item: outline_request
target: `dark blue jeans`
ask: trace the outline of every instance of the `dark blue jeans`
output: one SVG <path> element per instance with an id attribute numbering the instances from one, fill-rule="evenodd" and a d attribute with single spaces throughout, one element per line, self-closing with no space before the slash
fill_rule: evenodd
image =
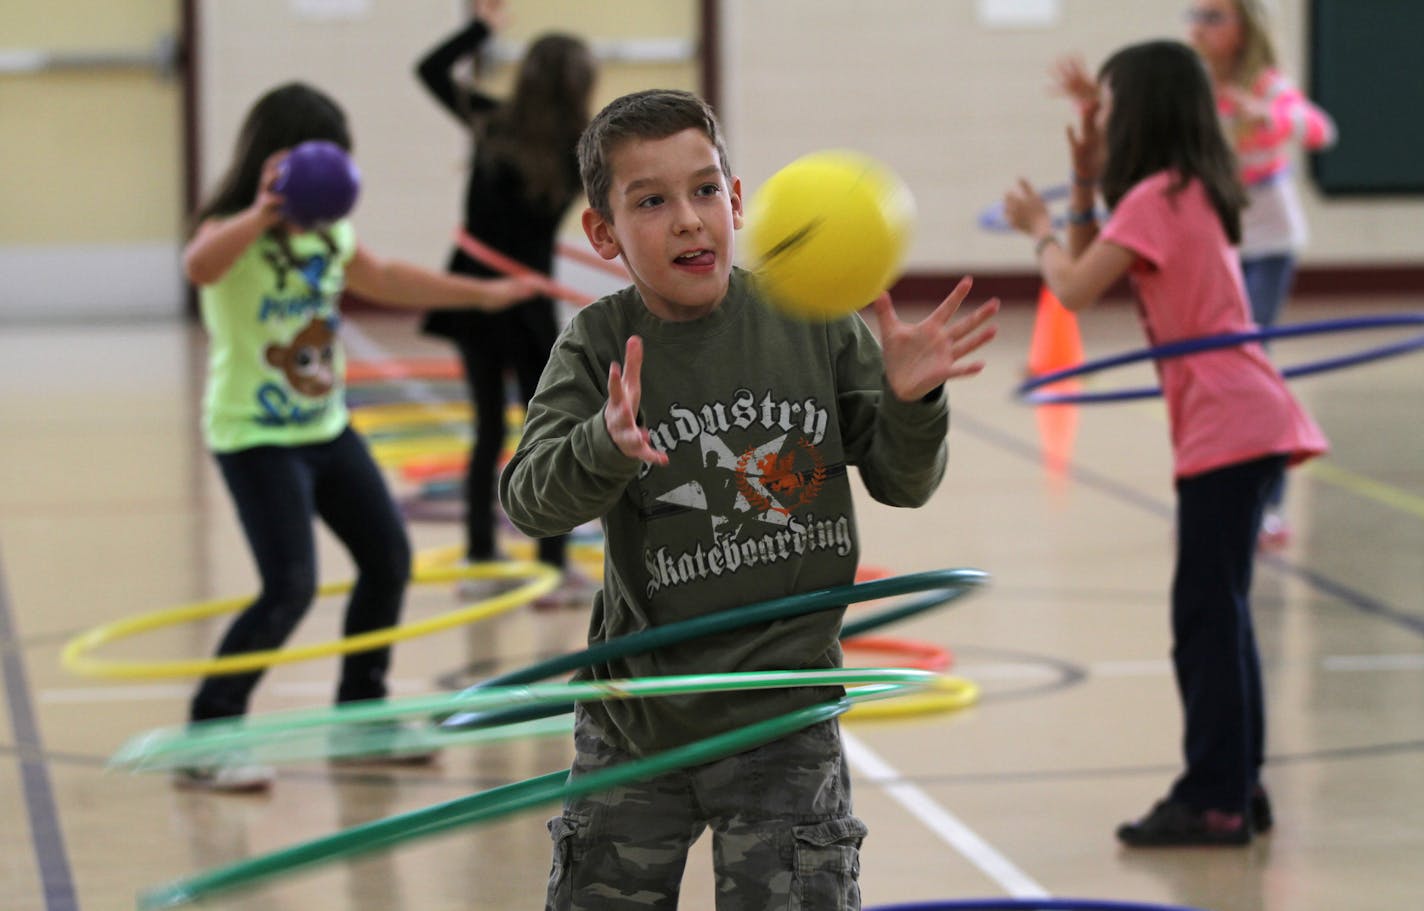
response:
<path id="1" fill-rule="evenodd" d="M 349 551 L 358 573 L 346 607 L 343 635 L 349 636 L 397 624 L 411 565 L 411 550 L 402 521 L 376 464 L 355 432 L 348 427 L 329 443 L 300 446 L 263 446 L 215 456 L 230 492 L 261 579 L 261 592 L 232 623 L 218 646 L 218 656 L 281 648 L 310 607 L 316 593 L 318 576 L 314 519 L 319 516 Z M 190 721 L 243 715 L 263 671 L 205 677 L 190 704 Z M 385 647 L 343 656 L 336 700 L 345 702 L 386 697 L 390 649 Z"/>
<path id="2" fill-rule="evenodd" d="M 508 332 L 497 338 L 483 337 L 462 339 L 457 342 L 474 411 L 474 446 L 469 460 L 465 482 L 467 558 L 472 561 L 485 561 L 496 558 L 494 502 L 500 456 L 505 445 L 507 429 L 506 367 L 513 370 L 522 402 L 527 406 L 536 389 L 554 341 L 554 334 L 544 338 L 540 332 Z M 560 569 L 565 565 L 567 537 L 562 535 L 538 540 L 537 560 Z M 551 323 L 550 334 L 556 329 Z"/>
<path id="3" fill-rule="evenodd" d="M 1272 456 L 1178 480 L 1178 554 L 1172 589 L 1173 664 L 1185 719 L 1184 746 L 1186 770 L 1174 784 L 1170 797 L 1196 808 L 1241 812 L 1255 787 L 1264 758 L 1265 721 L 1262 679 L 1249 601 L 1256 540 L 1268 493 L 1286 467 L 1285 456 Z"/>

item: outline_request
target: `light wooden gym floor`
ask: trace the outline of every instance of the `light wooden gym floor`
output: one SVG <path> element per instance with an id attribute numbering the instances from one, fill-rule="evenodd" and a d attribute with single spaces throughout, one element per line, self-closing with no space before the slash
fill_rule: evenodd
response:
<path id="1" fill-rule="evenodd" d="M 993 575 L 987 590 L 886 631 L 950 647 L 958 673 L 983 687 L 979 704 L 956 714 L 846 724 L 858 813 L 869 824 L 861 879 L 866 906 L 915 900 L 1044 895 L 1177 904 L 1221 911 L 1383 911 L 1424 905 L 1424 354 L 1417 354 L 1295 382 L 1294 388 L 1333 440 L 1331 457 L 1292 474 L 1287 501 L 1294 543 L 1258 562 L 1254 608 L 1268 686 L 1270 786 L 1277 830 L 1245 849 L 1123 851 L 1111 833 L 1161 795 L 1178 769 L 1180 718 L 1168 662 L 1167 590 L 1172 566 L 1172 510 L 1167 430 L 1160 401 L 1092 406 L 1056 413 L 1073 437 L 1066 470 L 1045 468 L 1040 415 L 1011 396 L 1027 353 L 1034 307 L 1007 307 L 983 376 L 951 386 L 950 473 L 932 503 L 918 511 L 890 510 L 862 498 L 863 562 L 898 573 L 971 566 Z M 376 819 L 564 767 L 571 751 L 565 738 L 448 752 L 437 769 L 363 772 L 310 763 L 285 766 L 270 797 L 214 796 L 173 790 L 166 778 L 105 771 L 105 759 L 133 734 L 181 721 L 191 679 L 115 681 L 78 677 L 59 665 L 63 643 L 94 625 L 178 604 L 252 591 L 255 575 L 225 491 L 197 435 L 203 339 L 197 327 L 184 323 L 97 327 L 10 327 L 0 337 L 0 769 L 0 907 L 7 911 L 126 910 L 146 888 Z M 548 868 L 547 809 L 211 899 L 212 909 L 423 911 L 540 908 Z M 394 674 L 400 694 L 438 692 L 438 678 L 465 664 L 468 632 L 457 630 L 397 645 Z M 576 613 L 539 628 L 524 611 L 475 629 L 510 668 L 526 663 L 552 637 L 572 647 L 584 624 Z M 276 667 L 260 687 L 255 711 L 324 704 L 331 696 L 335 659 Z M 224 622 L 215 620 L 108 646 L 106 657 L 206 658 Z M 350 321 L 360 350 L 448 358 L 449 349 L 419 337 L 412 320 L 359 313 Z M 1131 309 L 1114 304 L 1079 320 L 1089 357 L 1137 348 L 1141 340 Z M 1280 363 L 1332 356 L 1403 337 L 1399 331 L 1309 338 L 1277 344 Z M 1289 321 L 1412 310 L 1417 301 L 1296 301 Z M 706 839 L 693 852 L 682 908 L 712 908 Z M 340 605 L 323 600 L 298 632 L 299 643 L 335 636 Z M 453 606 L 449 588 L 412 588 L 406 617 L 430 617 Z M 418 550 L 459 542 L 456 525 L 417 523 L 410 528 Z M 347 578 L 345 556 L 323 531 L 323 578 Z M 1148 380 L 1147 367 L 1097 376 L 1098 389 Z"/>

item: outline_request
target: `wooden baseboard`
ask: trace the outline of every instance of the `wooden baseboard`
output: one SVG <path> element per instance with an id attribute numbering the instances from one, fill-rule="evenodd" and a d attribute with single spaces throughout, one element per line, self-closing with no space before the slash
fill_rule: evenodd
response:
<path id="1" fill-rule="evenodd" d="M 1382 263 L 1378 264 L 1304 266 L 1298 270 L 1293 292 L 1294 297 L 1330 296 L 1335 297 L 1424 294 L 1424 263 Z M 1036 272 L 975 272 L 973 298 L 981 300 L 994 296 L 1006 301 L 1036 301 L 1041 283 Z M 901 277 L 892 290 L 892 296 L 906 301 L 939 299 L 954 285 L 962 275 L 946 272 L 913 272 Z M 1119 285 L 1109 296 L 1126 296 L 1126 285 Z"/>

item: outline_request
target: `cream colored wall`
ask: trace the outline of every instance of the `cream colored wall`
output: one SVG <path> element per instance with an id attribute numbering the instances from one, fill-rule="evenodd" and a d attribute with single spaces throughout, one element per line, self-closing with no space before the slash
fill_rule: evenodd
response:
<path id="1" fill-rule="evenodd" d="M 202 181 L 205 191 L 227 166 L 237 128 L 251 103 L 267 88 L 290 79 L 305 79 L 333 96 L 348 114 L 354 135 L 355 157 L 362 172 L 362 193 L 353 217 L 362 240 L 380 254 L 405 258 L 430 267 L 443 267 L 462 213 L 469 144 L 467 134 L 425 91 L 413 74 L 417 58 L 466 21 L 464 4 L 451 0 L 206 0 L 201 5 Z M 512 21 L 498 39 L 515 44 L 552 29 L 578 34 L 596 43 L 616 39 L 686 37 L 696 28 L 696 0 L 609 0 L 595 4 L 552 0 L 511 0 Z M 608 63 L 601 68 L 597 104 L 632 89 L 658 85 L 697 88 L 697 62 L 692 58 L 672 64 Z M 508 91 L 512 67 L 504 66 L 491 73 L 485 87 L 497 96 Z M 325 19 L 309 14 L 312 9 L 337 13 Z"/>
<path id="2" fill-rule="evenodd" d="M 1076 51 L 1095 67 L 1114 47 L 1152 37 L 1181 37 L 1183 0 L 1060 0 L 1061 17 L 1052 28 L 988 29 L 978 19 L 980 0 L 894 0 L 874 5 L 852 0 L 723 0 L 723 109 L 735 167 L 751 187 L 794 156 L 819 148 L 849 145 L 885 159 L 910 184 L 919 208 L 919 225 L 908 268 L 926 271 L 1025 270 L 1031 263 L 1023 239 L 988 233 L 976 227 L 976 213 L 999 199 L 1010 182 L 1020 174 L 1039 184 L 1065 182 L 1067 104 L 1047 94 L 1047 66 L 1059 55 Z M 1355 200 L 1319 198 L 1307 179 L 1302 179 L 1313 238 L 1305 263 L 1420 262 L 1424 236 L 1424 202 L 1418 198 Z M 1303 83 L 1305 0 L 1278 0 L 1276 28 L 1287 69 Z"/>
<path id="3" fill-rule="evenodd" d="M 180 83 L 149 68 L 94 68 L 0 73 L 0 275 L 0 320 L 50 316 L 177 313 L 181 287 L 174 270 L 182 213 Z M 125 51 L 143 54 L 176 29 L 177 4 L 163 0 L 6 0 L 0 7 L 0 49 L 74 52 Z"/>
<path id="4" fill-rule="evenodd" d="M 1021 241 L 980 231 L 974 217 L 1019 173 L 1046 184 L 1064 179 L 1066 106 L 1046 93 L 1048 63 L 1062 52 L 1082 52 L 1092 64 L 1126 41 L 1180 34 L 1183 0 L 1059 0 L 1061 19 L 1048 29 L 991 29 L 979 22 L 980 0 L 890 0 L 875 5 L 845 0 L 721 0 L 721 109 L 736 168 L 750 190 L 782 163 L 807 150 L 841 145 L 858 147 L 890 162 L 912 186 L 921 212 L 909 268 L 925 271 L 1022 270 L 1030 265 Z M 144 70 L 0 75 L 0 317 L 176 314 L 182 298 L 176 256 L 183 238 L 179 83 Z M 442 265 L 459 212 L 468 147 L 464 134 L 424 93 L 411 74 L 416 57 L 464 18 L 461 0 L 201 0 L 203 186 L 226 162 L 240 117 L 260 91 L 286 78 L 307 78 L 336 95 L 352 116 L 366 188 L 357 216 L 362 235 L 377 251 Z M 145 49 L 176 29 L 177 0 L 8 0 L 0 6 L 0 48 Z M 1420 199 L 1323 199 L 1302 179 L 1314 237 L 1306 264 L 1419 262 L 1424 212 Z M 699 0 L 509 0 L 514 19 L 506 37 L 516 41 L 553 27 L 598 38 L 696 38 Z M 698 86 L 698 63 L 691 59 L 675 65 L 619 64 L 605 67 L 598 100 L 647 85 Z M 1305 0 L 1277 0 L 1277 32 L 1288 69 L 1303 82 Z M 311 10 L 355 15 L 322 21 L 302 17 Z"/>

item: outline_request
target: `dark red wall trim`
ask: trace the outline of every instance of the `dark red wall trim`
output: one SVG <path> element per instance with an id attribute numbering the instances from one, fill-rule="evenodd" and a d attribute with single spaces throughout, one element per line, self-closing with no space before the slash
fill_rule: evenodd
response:
<path id="1" fill-rule="evenodd" d="M 1328 296 L 1335 297 L 1424 294 L 1424 264 L 1401 263 L 1316 266 L 1303 267 L 1298 273 L 1293 294 L 1298 297 Z M 973 272 L 974 284 L 973 299 L 981 300 L 997 296 L 1007 302 L 1037 300 L 1041 282 L 1036 272 Z M 906 273 L 893 287 L 892 296 L 905 301 L 927 301 L 942 298 L 961 277 L 963 273 L 933 272 Z M 1126 285 L 1118 285 L 1109 295 L 1116 297 L 1127 296 Z"/>

